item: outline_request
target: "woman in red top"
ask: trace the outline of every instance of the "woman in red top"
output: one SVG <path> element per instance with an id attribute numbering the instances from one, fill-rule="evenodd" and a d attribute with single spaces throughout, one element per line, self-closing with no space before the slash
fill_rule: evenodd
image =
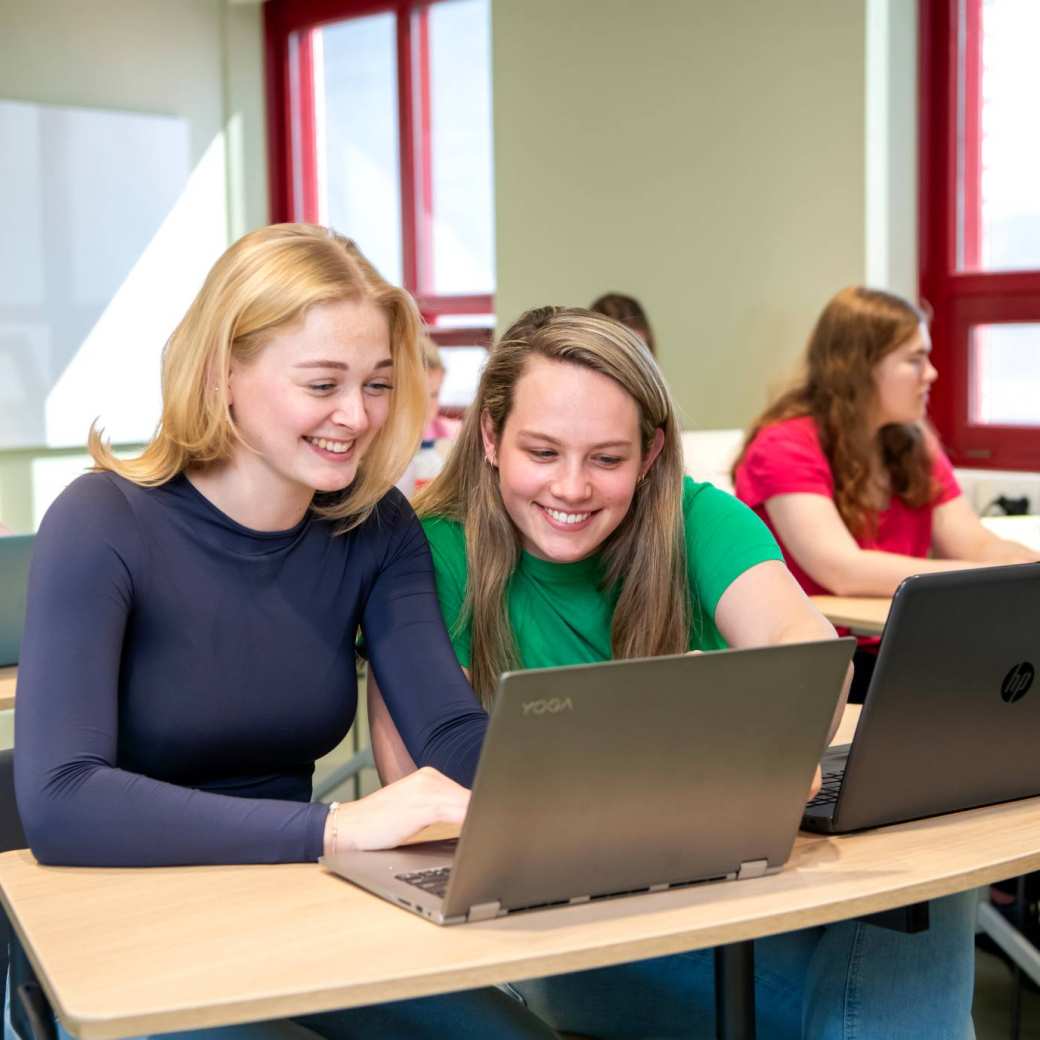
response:
<path id="1" fill-rule="evenodd" d="M 734 469 L 735 493 L 767 523 L 781 545 L 788 566 L 808 594 L 828 593 L 850 596 L 890 596 L 907 575 L 979 566 L 1037 561 L 1040 555 L 1025 546 L 999 538 L 984 528 L 960 491 L 950 463 L 925 419 L 930 388 L 938 375 L 929 358 L 931 347 L 926 315 L 908 301 L 886 292 L 851 286 L 838 292 L 824 308 L 809 340 L 803 377 L 754 422 Z M 863 693 L 873 660 L 862 652 L 857 655 L 857 680 L 852 691 Z"/>

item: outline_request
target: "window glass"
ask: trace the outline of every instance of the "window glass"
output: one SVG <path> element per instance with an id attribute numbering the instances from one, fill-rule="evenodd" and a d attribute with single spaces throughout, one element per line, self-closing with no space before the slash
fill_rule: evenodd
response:
<path id="1" fill-rule="evenodd" d="M 433 323 L 436 328 L 447 331 L 460 328 L 483 328 L 490 329 L 494 327 L 495 317 L 492 313 L 476 314 L 470 314 L 450 313 L 436 316 Z"/>
<path id="2" fill-rule="evenodd" d="M 383 276 L 395 285 L 402 282 L 402 253 L 396 43 L 396 23 L 393 13 L 383 13 L 332 24 L 313 32 L 313 51 L 319 220 L 354 239 Z"/>
<path id="3" fill-rule="evenodd" d="M 438 294 L 493 293 L 495 284 L 493 217 L 492 135 L 489 0 L 447 0 L 427 8 L 429 43 L 429 83 L 433 285 L 422 289 Z"/>
<path id="4" fill-rule="evenodd" d="M 440 346 L 440 353 L 445 366 L 445 376 L 440 395 L 440 404 L 442 408 L 465 408 L 475 399 L 481 372 L 487 357 L 487 351 L 484 347 L 474 346 Z"/>
<path id="5" fill-rule="evenodd" d="M 975 326 L 971 331 L 972 423 L 984 425 L 1040 426 L 1040 323 L 1002 323 Z"/>
<path id="6" fill-rule="evenodd" d="M 981 7 L 981 67 L 979 96 L 979 241 L 977 253 L 981 270 L 1040 268 L 1040 137 L 1037 107 L 1040 96 L 1040 63 L 1037 59 L 1037 43 L 1040 38 L 1040 4 L 1035 0 L 983 0 Z"/>

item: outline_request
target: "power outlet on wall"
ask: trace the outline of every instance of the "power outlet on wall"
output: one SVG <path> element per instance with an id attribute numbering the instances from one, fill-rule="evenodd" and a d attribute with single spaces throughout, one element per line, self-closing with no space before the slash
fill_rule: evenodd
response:
<path id="1" fill-rule="evenodd" d="M 1026 513 L 1034 514 L 1040 510 L 1040 476 L 1034 479 L 1024 478 L 983 479 L 975 482 L 973 495 L 976 511 L 982 513 L 992 506 L 1001 497 L 1008 500 L 1025 499 L 1027 504 Z M 995 506 L 991 511 L 999 515 L 1001 510 Z"/>

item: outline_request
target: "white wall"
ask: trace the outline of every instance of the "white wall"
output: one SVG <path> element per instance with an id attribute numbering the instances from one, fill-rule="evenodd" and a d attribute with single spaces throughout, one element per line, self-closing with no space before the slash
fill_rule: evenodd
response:
<path id="1" fill-rule="evenodd" d="M 59 105 L 174 115 L 188 121 L 191 166 L 198 174 L 197 189 L 218 227 L 209 230 L 223 243 L 267 221 L 266 157 L 263 108 L 262 13 L 261 4 L 226 4 L 224 0 L 89 0 L 0 0 L 0 98 Z M 70 457 L 68 452 L 0 451 L 0 517 L 17 530 L 30 530 L 34 511 L 33 459 Z M 14 243 L 0 241 L 0 248 L 15 248 Z"/>

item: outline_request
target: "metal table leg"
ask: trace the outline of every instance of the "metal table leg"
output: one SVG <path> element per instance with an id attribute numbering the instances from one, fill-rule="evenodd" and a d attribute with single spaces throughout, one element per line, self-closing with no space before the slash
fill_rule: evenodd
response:
<path id="1" fill-rule="evenodd" d="M 12 933 L 10 944 L 10 1013 L 12 1028 L 18 1040 L 57 1040 L 57 1030 L 53 1012 L 19 941 Z"/>
<path id="2" fill-rule="evenodd" d="M 755 1012 L 754 967 L 754 941 L 748 940 L 715 948 L 714 960 L 715 982 L 716 1040 L 756 1040 Z"/>

